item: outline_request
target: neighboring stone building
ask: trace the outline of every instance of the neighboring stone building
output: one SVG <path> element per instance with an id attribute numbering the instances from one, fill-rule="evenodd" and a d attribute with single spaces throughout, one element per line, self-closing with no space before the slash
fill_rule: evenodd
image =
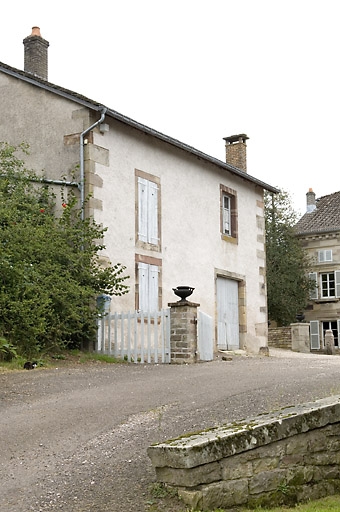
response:
<path id="1" fill-rule="evenodd" d="M 267 344 L 267 306 L 266 299 L 264 214 L 263 191 L 278 192 L 275 188 L 249 175 L 246 168 L 246 141 L 248 137 L 244 134 L 225 138 L 227 164 L 177 140 L 148 127 L 81 95 L 48 82 L 47 41 L 41 37 L 39 28 L 34 27 L 31 35 L 24 39 L 25 53 L 25 72 L 0 63 L 0 105 L 1 109 L 0 140 L 16 145 L 24 141 L 30 144 L 30 154 L 25 160 L 27 166 L 42 174 L 58 188 L 62 177 L 67 188 L 78 183 L 81 207 L 88 192 L 93 195 L 84 210 L 84 215 L 92 215 L 97 222 L 107 227 L 103 258 L 126 265 L 131 291 L 125 296 L 112 298 L 111 311 L 151 310 L 164 308 L 175 299 L 172 289 L 180 284 L 195 287 L 192 300 L 200 304 L 203 311 L 213 318 L 215 327 L 215 348 L 241 348 L 255 352 Z"/>
<path id="2" fill-rule="evenodd" d="M 307 211 L 296 225 L 297 236 L 313 261 L 313 272 L 309 275 L 315 282 L 315 288 L 310 295 L 310 301 L 305 311 L 305 321 L 310 322 L 310 332 L 311 350 L 325 349 L 325 334 L 328 329 L 333 331 L 335 347 L 339 347 L 340 309 L 340 191 L 317 199 L 315 194 L 311 188 L 307 194 Z"/>

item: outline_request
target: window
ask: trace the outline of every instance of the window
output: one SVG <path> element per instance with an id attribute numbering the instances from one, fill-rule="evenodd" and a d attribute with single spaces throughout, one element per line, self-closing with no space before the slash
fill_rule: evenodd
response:
<path id="1" fill-rule="evenodd" d="M 158 311 L 159 307 L 158 295 L 158 287 L 159 266 L 140 262 L 138 264 L 138 275 L 139 291 L 138 310 L 145 312 L 153 312 Z"/>
<path id="2" fill-rule="evenodd" d="M 318 260 L 320 263 L 327 262 L 332 262 L 332 250 L 321 250 L 319 251 L 318 252 Z"/>
<path id="3" fill-rule="evenodd" d="M 147 178 L 144 176 L 150 176 L 145 173 L 138 172 L 137 179 L 137 196 L 138 194 L 137 203 L 137 208 L 138 212 L 137 219 L 137 240 L 151 245 L 158 246 L 160 242 L 159 223 L 159 185 L 157 182 Z"/>
<path id="4" fill-rule="evenodd" d="M 321 296 L 322 298 L 326 298 L 335 297 L 335 276 L 334 272 L 330 273 L 324 273 L 320 274 L 321 286 Z"/>
<path id="5" fill-rule="evenodd" d="M 324 273 L 320 273 L 319 278 L 319 286 L 317 285 L 318 281 L 318 274 L 315 272 L 309 274 L 309 279 L 315 283 L 315 287 L 310 293 L 310 299 L 316 300 L 319 298 L 323 299 L 336 298 L 340 297 L 340 271 L 338 270 L 332 272 Z"/>
<path id="6" fill-rule="evenodd" d="M 221 227 L 221 232 L 223 239 L 228 240 L 233 239 L 237 239 L 237 216 L 236 191 L 233 190 L 223 185 L 220 185 L 220 193 L 221 215 L 221 221 L 220 219 Z"/>
<path id="7" fill-rule="evenodd" d="M 332 330 L 334 338 L 334 346 L 338 347 L 338 323 L 335 319 L 335 321 L 324 321 L 322 322 L 322 326 L 323 340 L 325 340 L 326 329 L 327 330 Z"/>
<path id="8" fill-rule="evenodd" d="M 223 214 L 222 212 L 223 220 L 223 234 L 225 234 L 231 236 L 231 198 L 227 195 L 223 194 L 222 198 L 223 204 Z"/>
<path id="9" fill-rule="evenodd" d="M 312 350 L 318 350 L 325 347 L 325 336 L 327 330 L 332 330 L 334 338 L 334 345 L 339 348 L 339 340 L 340 324 L 340 320 L 322 321 L 314 320 L 310 322 L 310 341 Z"/>

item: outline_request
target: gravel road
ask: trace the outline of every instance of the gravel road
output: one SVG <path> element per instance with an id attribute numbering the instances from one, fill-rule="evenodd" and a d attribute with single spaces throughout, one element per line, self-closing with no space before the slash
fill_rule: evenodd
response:
<path id="1" fill-rule="evenodd" d="M 244 418 L 283 407 L 340 393 L 340 356 L 301 354 L 272 349 L 269 357 L 234 355 L 231 361 L 224 361 L 220 358 L 211 362 L 193 365 L 145 365 L 96 363 L 27 371 L 0 373 L 0 483 L 0 512 L 59 511 L 68 512 L 134 512 L 153 511 L 182 512 L 186 508 L 174 498 L 160 498 L 155 491 L 149 492 L 156 477 L 145 451 L 150 444 L 193 431 Z"/>

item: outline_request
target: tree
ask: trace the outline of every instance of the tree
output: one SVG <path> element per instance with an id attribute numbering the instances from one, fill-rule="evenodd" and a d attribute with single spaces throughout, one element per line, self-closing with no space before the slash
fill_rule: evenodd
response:
<path id="1" fill-rule="evenodd" d="M 75 194 L 62 192 L 62 204 L 58 204 L 51 188 L 32 171 L 26 169 L 23 161 L 16 156 L 20 149 L 25 151 L 25 146 L 15 147 L 0 142 L 0 335 L 17 347 L 22 355 L 31 356 L 42 350 L 60 347 L 78 346 L 91 340 L 95 336 L 97 311 L 95 298 L 100 294 L 121 295 L 128 291 L 124 274 L 125 267 L 120 264 L 101 266 L 100 253 L 104 248 L 103 240 L 106 229 L 96 224 L 93 219 L 82 220 Z"/>
<path id="2" fill-rule="evenodd" d="M 294 232 L 294 226 L 297 220 L 297 216 L 292 207 L 289 194 L 285 191 L 275 194 L 265 193 L 265 221 L 266 243 L 267 283 L 268 319 L 276 322 L 281 326 L 296 321 L 296 315 L 306 307 L 311 286 L 308 274 L 310 266 L 309 260 Z"/>

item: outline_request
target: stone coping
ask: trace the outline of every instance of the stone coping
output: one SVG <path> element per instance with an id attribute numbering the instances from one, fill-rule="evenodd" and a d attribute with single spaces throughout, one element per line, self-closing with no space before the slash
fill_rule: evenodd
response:
<path id="1" fill-rule="evenodd" d="M 340 421 L 340 395 L 338 395 L 301 405 L 288 407 L 272 413 L 259 415 L 250 419 L 216 427 L 196 433 L 190 434 L 171 440 L 153 445 L 148 448 L 148 454 L 154 467 L 167 467 L 188 469 L 212 462 L 262 446 L 302 433 L 322 427 Z"/>

